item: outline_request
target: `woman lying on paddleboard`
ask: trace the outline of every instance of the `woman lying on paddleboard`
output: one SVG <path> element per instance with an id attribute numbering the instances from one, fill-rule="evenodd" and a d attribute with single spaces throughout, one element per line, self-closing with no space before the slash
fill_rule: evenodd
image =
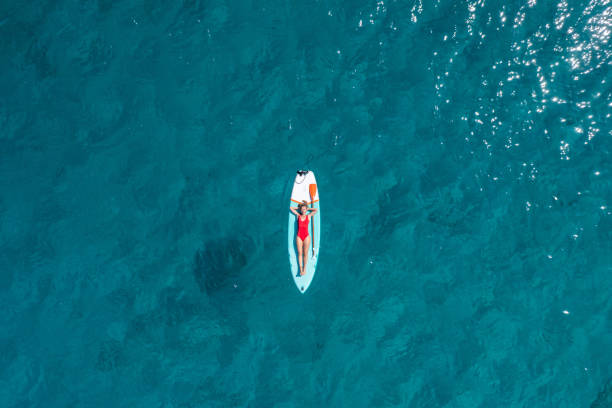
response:
<path id="1" fill-rule="evenodd" d="M 298 259 L 300 270 L 300 275 L 304 275 L 306 269 L 308 258 L 308 250 L 311 240 L 308 230 L 309 221 L 312 216 L 315 215 L 318 210 L 317 208 L 308 208 L 306 200 L 297 205 L 297 212 L 295 207 L 290 207 L 290 211 L 296 215 L 298 223 L 298 232 L 296 238 L 296 243 L 298 251 Z M 312 211 L 309 215 L 308 211 Z"/>

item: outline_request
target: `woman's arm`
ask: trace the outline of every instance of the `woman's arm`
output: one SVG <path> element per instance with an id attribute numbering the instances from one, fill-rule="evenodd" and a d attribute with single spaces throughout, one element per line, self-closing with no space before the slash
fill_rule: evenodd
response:
<path id="1" fill-rule="evenodd" d="M 290 206 L 290 211 L 297 216 L 298 216 L 298 214 L 296 210 L 296 207 L 294 207 Z"/>
<path id="2" fill-rule="evenodd" d="M 318 211 L 318 209 L 316 208 L 309 208 L 309 209 L 311 212 L 307 215 L 311 216 L 315 215 Z"/>

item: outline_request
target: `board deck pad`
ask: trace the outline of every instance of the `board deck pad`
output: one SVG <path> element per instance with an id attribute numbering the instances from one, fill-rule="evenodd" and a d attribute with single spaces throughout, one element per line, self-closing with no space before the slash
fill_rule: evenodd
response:
<path id="1" fill-rule="evenodd" d="M 311 170 L 304 174 L 297 174 L 295 178 L 290 200 L 290 206 L 297 208 L 298 204 L 303 200 L 307 201 L 309 207 L 317 208 L 318 212 L 310 219 L 309 226 L 309 233 L 311 237 L 311 243 L 308 250 L 308 261 L 306 269 L 306 273 L 302 276 L 299 275 L 299 268 L 297 258 L 297 246 L 296 242 L 297 228 L 297 218 L 293 213 L 289 211 L 288 229 L 288 247 L 289 253 L 290 271 L 297 287 L 301 293 L 305 293 L 312 281 L 316 270 L 319 252 L 321 231 L 320 222 L 319 186 L 317 185 L 315 196 L 311 203 L 309 188 L 311 184 L 317 184 L 315 176 Z M 314 237 L 314 257 L 312 250 L 313 246 L 312 237 Z"/>

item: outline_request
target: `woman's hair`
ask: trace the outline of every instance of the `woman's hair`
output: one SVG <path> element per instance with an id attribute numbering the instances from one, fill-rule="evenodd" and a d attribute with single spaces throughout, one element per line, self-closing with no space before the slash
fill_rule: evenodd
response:
<path id="1" fill-rule="evenodd" d="M 298 204 L 298 211 L 301 211 L 301 208 L 304 206 L 308 207 L 306 206 L 308 206 L 307 201 L 303 200 L 302 203 Z"/>

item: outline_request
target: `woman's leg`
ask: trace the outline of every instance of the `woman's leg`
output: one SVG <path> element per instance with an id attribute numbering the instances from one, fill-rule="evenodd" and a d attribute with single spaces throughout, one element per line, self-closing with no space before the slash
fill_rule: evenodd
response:
<path id="1" fill-rule="evenodd" d="M 299 274 L 302 275 L 303 263 L 303 255 L 302 257 L 303 249 L 303 243 L 299 236 L 296 236 L 296 244 L 298 251 L 298 260 L 299 270 Z"/>
<path id="2" fill-rule="evenodd" d="M 308 249 L 310 244 L 311 238 L 309 234 L 305 239 L 303 243 L 303 250 L 302 248 L 303 256 L 303 272 L 306 273 L 306 269 L 308 260 Z"/>

